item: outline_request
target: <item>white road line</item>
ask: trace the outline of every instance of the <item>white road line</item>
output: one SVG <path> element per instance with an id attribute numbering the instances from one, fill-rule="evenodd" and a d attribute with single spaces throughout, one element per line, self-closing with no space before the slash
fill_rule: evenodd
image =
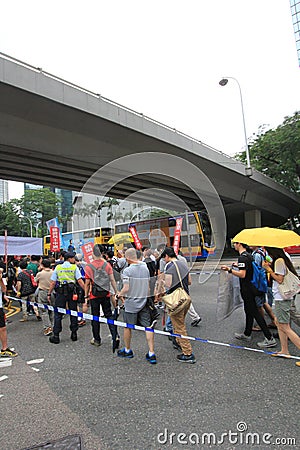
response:
<path id="1" fill-rule="evenodd" d="M 28 365 L 33 364 L 38 364 L 44 362 L 44 358 L 39 358 L 41 359 L 36 359 L 28 361 L 27 362 Z"/>

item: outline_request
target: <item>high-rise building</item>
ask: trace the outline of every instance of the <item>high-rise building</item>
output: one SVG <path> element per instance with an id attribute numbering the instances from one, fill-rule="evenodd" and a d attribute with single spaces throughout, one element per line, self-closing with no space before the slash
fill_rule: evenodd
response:
<path id="1" fill-rule="evenodd" d="M 2 204 L 6 203 L 9 199 L 8 192 L 8 181 L 2 180 L 0 180 L 0 203 Z"/>
<path id="2" fill-rule="evenodd" d="M 290 0 L 290 5 L 292 17 L 292 19 L 294 31 L 296 43 L 296 47 L 298 58 L 299 66 L 300 68 L 300 0 Z"/>

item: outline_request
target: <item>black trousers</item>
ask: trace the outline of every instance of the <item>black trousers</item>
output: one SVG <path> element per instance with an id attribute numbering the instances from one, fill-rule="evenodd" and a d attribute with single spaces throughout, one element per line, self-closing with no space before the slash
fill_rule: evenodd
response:
<path id="1" fill-rule="evenodd" d="M 77 312 L 77 301 L 73 301 L 73 292 L 71 292 L 66 295 L 59 293 L 56 294 L 55 305 L 56 307 L 60 307 L 65 309 L 67 308 Z M 58 335 L 62 330 L 62 320 L 63 314 L 56 311 L 54 313 L 54 322 L 53 331 L 54 335 Z M 70 315 L 70 329 L 73 333 L 78 330 L 78 317 Z"/>
<path id="2" fill-rule="evenodd" d="M 255 296 L 251 290 L 251 288 L 241 290 L 241 295 L 243 299 L 244 303 L 244 309 L 246 317 L 246 322 L 244 334 L 247 336 L 251 336 L 253 324 L 255 318 L 258 325 L 259 325 L 267 339 L 271 339 L 272 335 L 268 328 L 266 323 L 259 311 L 255 300 Z"/>
<path id="3" fill-rule="evenodd" d="M 90 300 L 91 308 L 91 312 L 93 316 L 98 316 L 99 318 L 100 312 L 100 304 L 102 307 L 103 313 L 106 319 L 113 319 L 110 298 L 108 297 L 103 298 L 94 298 Z M 100 341 L 100 322 L 92 320 L 92 329 L 93 337 L 96 341 Z M 113 341 L 118 337 L 117 327 L 116 325 L 108 324 Z"/>

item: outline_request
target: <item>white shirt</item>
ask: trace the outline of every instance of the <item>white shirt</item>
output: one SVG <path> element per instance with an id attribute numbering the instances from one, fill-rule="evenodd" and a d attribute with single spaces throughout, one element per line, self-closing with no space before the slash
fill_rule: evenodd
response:
<path id="1" fill-rule="evenodd" d="M 287 272 L 287 269 L 284 261 L 283 258 L 278 258 L 275 262 L 274 271 L 276 274 L 285 276 Z M 274 300 L 281 301 L 283 301 L 284 300 L 281 295 L 278 288 L 279 287 L 279 283 L 273 279 L 272 289 L 273 297 L 274 295 Z"/>

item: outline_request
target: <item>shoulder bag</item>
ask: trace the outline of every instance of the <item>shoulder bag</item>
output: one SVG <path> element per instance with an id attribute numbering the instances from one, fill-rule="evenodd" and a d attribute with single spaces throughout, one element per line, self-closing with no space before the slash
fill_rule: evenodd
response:
<path id="1" fill-rule="evenodd" d="M 189 295 L 184 289 L 183 286 L 179 270 L 177 265 L 174 260 L 174 264 L 176 268 L 179 280 L 180 280 L 181 287 L 179 287 L 171 293 L 163 296 L 162 301 L 167 305 L 169 315 L 172 316 L 176 315 L 184 309 L 188 309 L 191 303 L 191 299 Z"/>
<path id="2" fill-rule="evenodd" d="M 287 266 L 286 268 L 287 271 L 282 283 L 278 285 L 278 289 L 280 294 L 284 300 L 291 299 L 298 293 L 300 292 L 300 281 L 298 277 L 288 270 Z"/>

